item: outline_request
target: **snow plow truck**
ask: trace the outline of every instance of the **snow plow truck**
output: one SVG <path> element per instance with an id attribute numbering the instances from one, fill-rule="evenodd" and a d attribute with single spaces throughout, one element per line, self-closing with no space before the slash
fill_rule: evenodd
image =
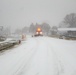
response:
<path id="1" fill-rule="evenodd" d="M 43 36 L 43 33 L 41 28 L 39 26 L 36 30 L 36 32 L 34 36 L 36 37 L 37 36 Z"/>

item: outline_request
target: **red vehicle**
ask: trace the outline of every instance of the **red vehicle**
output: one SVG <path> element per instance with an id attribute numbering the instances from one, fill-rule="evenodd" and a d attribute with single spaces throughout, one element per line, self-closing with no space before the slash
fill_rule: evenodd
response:
<path id="1" fill-rule="evenodd" d="M 37 28 L 36 32 L 34 36 L 43 36 L 42 29 L 41 28 Z"/>

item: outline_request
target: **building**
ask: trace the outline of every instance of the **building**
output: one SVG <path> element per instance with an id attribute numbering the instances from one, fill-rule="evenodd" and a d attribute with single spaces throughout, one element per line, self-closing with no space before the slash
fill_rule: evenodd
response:
<path id="1" fill-rule="evenodd" d="M 71 38 L 76 38 L 76 28 L 58 28 L 58 34 L 60 37 Z"/>

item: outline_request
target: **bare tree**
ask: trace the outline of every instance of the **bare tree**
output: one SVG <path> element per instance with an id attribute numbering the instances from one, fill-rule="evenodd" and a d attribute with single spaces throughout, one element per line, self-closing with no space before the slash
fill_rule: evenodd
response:
<path id="1" fill-rule="evenodd" d="M 58 30 L 57 26 L 53 26 L 51 30 L 51 34 L 54 35 L 56 35 Z"/>
<path id="2" fill-rule="evenodd" d="M 49 32 L 51 27 L 50 26 L 48 23 L 42 23 L 41 28 L 42 26 L 43 31 L 47 36 Z"/>
<path id="3" fill-rule="evenodd" d="M 29 28 L 29 32 L 32 33 L 36 32 L 35 31 L 35 27 L 33 23 L 32 23 Z"/>
<path id="4" fill-rule="evenodd" d="M 70 26 L 68 27 L 76 27 L 76 14 L 74 13 L 70 13 L 72 14 L 66 15 L 66 17 L 65 17 L 63 22 L 65 22 L 63 23 Z"/>

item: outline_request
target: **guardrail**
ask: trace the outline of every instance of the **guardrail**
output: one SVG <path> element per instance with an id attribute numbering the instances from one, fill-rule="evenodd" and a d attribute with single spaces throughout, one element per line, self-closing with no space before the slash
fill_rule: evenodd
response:
<path id="1" fill-rule="evenodd" d="M 17 44 L 19 44 L 19 41 L 10 41 L 8 42 L 0 43 L 0 51 L 8 48 L 12 47 Z"/>

